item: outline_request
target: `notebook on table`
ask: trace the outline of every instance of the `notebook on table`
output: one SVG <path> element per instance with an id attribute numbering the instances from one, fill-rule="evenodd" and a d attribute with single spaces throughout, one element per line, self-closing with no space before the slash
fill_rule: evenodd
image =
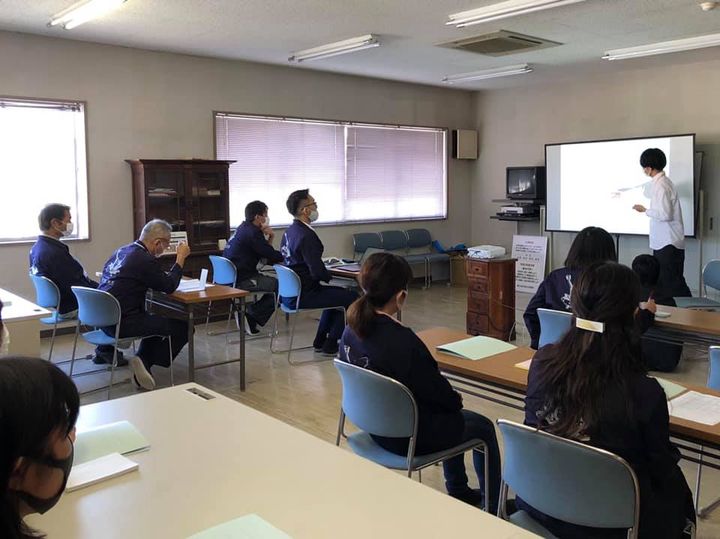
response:
<path id="1" fill-rule="evenodd" d="M 332 269 L 340 269 L 346 271 L 355 272 L 359 272 L 362 266 L 362 265 L 369 256 L 375 253 L 384 252 L 383 249 L 371 248 L 367 248 L 363 254 L 358 262 L 348 264 L 344 264 L 334 265 Z"/>
<path id="2" fill-rule="evenodd" d="M 203 291 L 207 288 L 208 284 L 207 285 L 208 269 L 202 269 L 200 279 L 189 279 L 181 280 L 176 290 L 176 291 L 181 292 Z"/>
<path id="3" fill-rule="evenodd" d="M 139 464 L 117 453 L 112 453 L 93 460 L 74 465 L 71 470 L 66 487 L 66 491 L 70 492 L 116 477 L 129 473 L 138 469 Z"/>
<path id="4" fill-rule="evenodd" d="M 446 344 L 436 346 L 437 350 L 449 354 L 465 359 L 474 360 L 478 360 L 507 351 L 515 349 L 516 346 L 501 340 L 485 336 L 477 336 Z"/>
<path id="5" fill-rule="evenodd" d="M 292 539 L 289 535 L 275 527 L 256 514 L 249 514 L 213 527 L 193 535 L 187 539 Z"/>
<path id="6" fill-rule="evenodd" d="M 78 432 L 74 446 L 74 464 L 78 465 L 114 453 L 125 455 L 136 452 L 149 449 L 150 445 L 148 441 L 133 424 L 127 421 L 121 421 L 99 426 L 82 432 Z"/>

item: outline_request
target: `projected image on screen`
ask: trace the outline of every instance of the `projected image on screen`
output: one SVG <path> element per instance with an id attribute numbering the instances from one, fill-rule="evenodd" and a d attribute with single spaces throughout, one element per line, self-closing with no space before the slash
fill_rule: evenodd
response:
<path id="1" fill-rule="evenodd" d="M 578 231 L 588 226 L 600 226 L 612 233 L 629 234 L 649 234 L 649 217 L 633 210 L 633 205 L 641 204 L 649 208 L 651 179 L 644 174 L 639 162 L 640 155 L 646 148 L 659 148 L 665 153 L 668 163 L 664 171 L 675 186 L 679 196 L 686 235 L 694 235 L 694 191 L 693 187 L 694 145 L 694 135 L 684 136 L 546 145 L 547 196 L 547 229 L 557 231 Z"/>

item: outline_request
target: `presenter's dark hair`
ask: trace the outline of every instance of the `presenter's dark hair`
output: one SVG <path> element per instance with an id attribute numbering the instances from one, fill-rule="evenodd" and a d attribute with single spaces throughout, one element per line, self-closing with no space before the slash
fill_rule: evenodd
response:
<path id="1" fill-rule="evenodd" d="M 663 151 L 657 148 L 652 148 L 644 150 L 640 157 L 640 164 L 643 169 L 649 167 L 651 168 L 660 171 L 664 169 L 667 163 L 666 155 Z"/>
<path id="2" fill-rule="evenodd" d="M 629 424 L 634 413 L 629 384 L 633 377 L 646 373 L 640 351 L 640 341 L 634 320 L 634 313 L 640 299 L 638 278 L 629 267 L 613 262 L 600 262 L 585 269 L 573 288 L 571 296 L 572 313 L 578 318 L 604 324 L 602 333 L 579 329 L 573 324 L 569 332 L 555 345 L 548 346 L 548 356 L 543 362 L 544 367 L 539 384 L 548 389 L 540 417 L 546 423 L 543 428 L 561 436 L 576 438 L 588 435 L 592 437 L 602 426 L 612 423 Z"/>
<path id="3" fill-rule="evenodd" d="M 601 227 L 586 227 L 577 234 L 568 252 L 564 265 L 569 268 L 582 270 L 595 262 L 611 261 L 616 262 L 617 258 L 615 243 L 609 233 Z"/>
<path id="4" fill-rule="evenodd" d="M 249 202 L 245 208 L 245 220 L 249 222 L 253 221 L 257 215 L 263 215 L 268 211 L 268 206 L 264 202 L 256 200 L 256 201 Z"/>
<path id="5" fill-rule="evenodd" d="M 288 212 L 293 216 L 297 216 L 303 202 L 308 199 L 309 195 L 309 189 L 304 189 L 292 192 L 289 196 L 287 200 L 286 205 Z"/>
<path id="6" fill-rule="evenodd" d="M 74 428 L 79 412 L 79 397 L 77 389 L 73 382 L 61 369 L 49 362 L 38 358 L 16 357 L 0 358 L 0 446 L 0 488 L 2 492 L 0 503 L 0 537 L 17 538 L 38 537 L 37 533 L 24 523 L 19 511 L 18 500 L 9 487 L 10 479 L 19 458 L 40 459 L 48 456 L 51 435 L 57 431 L 67 434 Z"/>
<path id="7" fill-rule="evenodd" d="M 412 271 L 409 264 L 404 258 L 392 253 L 383 252 L 373 254 L 363 263 L 358 280 L 365 293 L 349 307 L 347 315 L 348 324 L 361 339 L 368 336 L 372 328 L 372 322 L 375 316 L 375 311 L 383 307 L 399 292 L 407 289 L 412 277 Z"/>
<path id="8" fill-rule="evenodd" d="M 653 287 L 657 285 L 660 274 L 660 263 L 654 256 L 647 254 L 642 254 L 635 257 L 631 264 L 632 269 L 638 277 L 641 285 L 645 287 Z"/>
<path id="9" fill-rule="evenodd" d="M 70 211 L 70 207 L 66 205 L 57 203 L 52 203 L 45 206 L 41 211 L 38 218 L 39 227 L 41 231 L 46 231 L 50 229 L 52 219 L 64 220 L 65 212 Z"/>

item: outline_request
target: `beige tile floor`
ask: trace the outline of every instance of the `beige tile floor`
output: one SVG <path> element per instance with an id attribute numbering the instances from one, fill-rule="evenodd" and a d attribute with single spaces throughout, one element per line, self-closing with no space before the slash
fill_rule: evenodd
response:
<path id="1" fill-rule="evenodd" d="M 340 383 L 331 361 L 326 361 L 300 366 L 289 366 L 284 355 L 269 354 L 269 338 L 247 342 L 247 391 L 239 392 L 239 370 L 236 364 L 199 371 L 196 377 L 197 382 L 334 444 L 337 427 L 340 397 Z M 465 325 L 465 289 L 436 284 L 428 290 L 411 289 L 403 321 L 415 330 L 441 325 L 462 329 Z M 206 336 L 204 327 L 198 327 L 196 339 L 196 362 L 236 358 L 237 346 L 226 344 L 225 336 Z M 707 359 L 693 352 L 669 378 L 702 385 L 707 375 Z M 518 411 L 471 396 L 464 396 L 465 406 L 492 419 L 505 418 L 522 421 L 522 414 Z M 704 469 L 702 484 L 702 500 L 706 503 L 720 494 L 720 472 Z M 699 523 L 698 537 L 707 539 L 720 537 L 720 508 Z M 298 322 L 296 345 L 310 344 L 316 322 L 305 314 Z M 444 491 L 441 467 L 434 467 L 423 474 L 423 484 Z M 72 349 L 72 336 L 58 336 L 54 361 L 69 356 Z M 187 381 L 187 356 L 184 350 L 175 363 L 175 383 Z M 82 391 L 106 382 L 107 374 L 76 378 Z M 527 297 L 518 297 L 518 342 L 528 342 L 521 320 L 521 308 L 527 301 Z M 128 383 L 118 385 L 113 391 L 113 398 L 133 394 L 137 391 Z M 683 462 L 682 467 L 690 486 L 694 489 L 696 465 Z M 158 368 L 155 373 L 159 387 L 168 386 L 170 381 L 167 369 Z M 318 359 L 310 351 L 295 352 L 294 358 L 300 360 Z M 83 396 L 83 403 L 104 400 L 103 392 Z M 77 370 L 95 368 L 90 361 L 79 361 Z M 120 369 L 118 379 L 127 379 L 127 369 Z M 224 328 L 222 323 L 210 324 L 211 331 Z M 84 344 L 79 353 L 89 353 L 92 348 Z M 49 339 L 43 341 L 43 351 L 46 355 Z M 468 457 L 468 470 L 472 469 Z"/>

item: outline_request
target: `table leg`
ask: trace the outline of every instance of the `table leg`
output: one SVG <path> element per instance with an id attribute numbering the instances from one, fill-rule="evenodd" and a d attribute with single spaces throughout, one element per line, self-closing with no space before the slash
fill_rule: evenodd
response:
<path id="1" fill-rule="evenodd" d="M 194 315 L 192 305 L 188 305 L 187 309 L 188 317 L 187 315 L 188 325 L 188 382 L 194 382 L 195 365 L 194 350 Z"/>
<path id="2" fill-rule="evenodd" d="M 246 385 L 246 361 L 245 340 L 246 338 L 243 324 L 245 313 L 245 297 L 240 297 L 240 318 L 241 322 L 240 327 L 239 351 L 240 357 L 239 356 L 240 370 L 240 387 L 241 391 L 245 391 Z"/>

